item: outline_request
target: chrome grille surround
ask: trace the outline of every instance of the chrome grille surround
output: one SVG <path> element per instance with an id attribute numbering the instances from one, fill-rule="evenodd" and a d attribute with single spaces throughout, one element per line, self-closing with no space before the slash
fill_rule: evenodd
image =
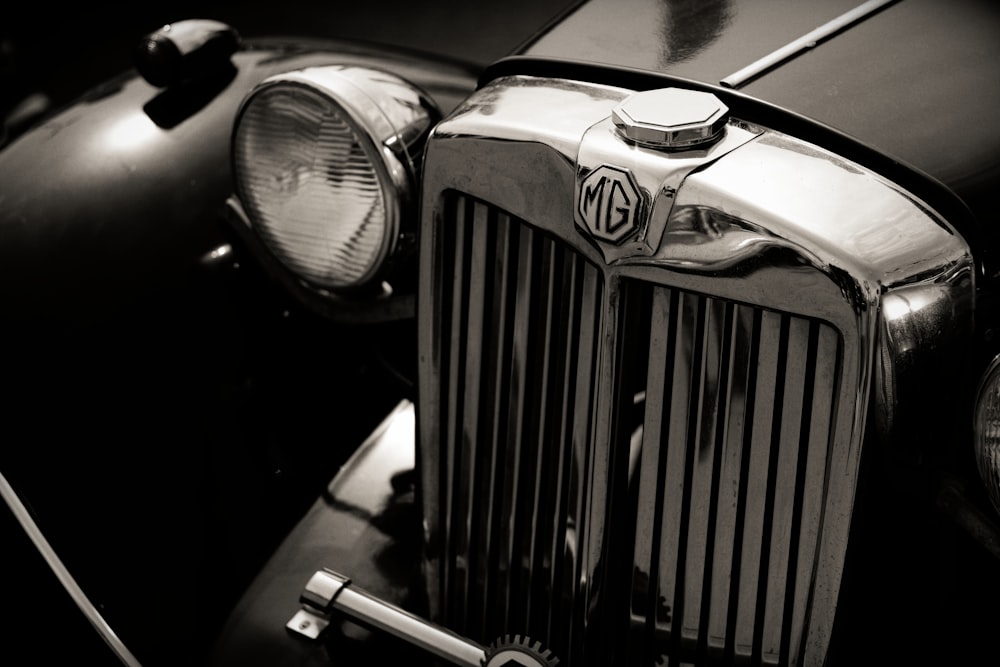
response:
<path id="1" fill-rule="evenodd" d="M 614 143 L 605 130 L 612 107 L 632 91 L 551 79 L 508 77 L 483 88 L 436 130 L 428 145 L 421 227 L 421 265 L 429 268 L 418 293 L 420 368 L 418 427 L 432 615 L 441 622 L 484 643 L 501 634 L 527 634 L 554 649 L 565 662 L 653 664 L 662 657 L 693 663 L 821 664 L 825 656 L 839 590 L 879 334 L 881 300 L 900 288 L 943 290 L 962 296 L 972 291 L 971 255 L 963 241 L 917 201 L 870 172 L 793 138 L 731 120 L 725 140 L 709 150 L 671 156 Z M 646 224 L 636 241 L 618 247 L 593 240 L 574 222 L 574 195 L 582 178 L 605 162 L 632 170 L 650 205 Z"/>

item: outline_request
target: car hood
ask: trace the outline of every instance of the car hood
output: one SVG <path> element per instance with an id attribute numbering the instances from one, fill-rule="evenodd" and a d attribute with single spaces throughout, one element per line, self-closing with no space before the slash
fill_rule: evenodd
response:
<path id="1" fill-rule="evenodd" d="M 934 0 L 902 0 L 892 3 L 739 87 L 740 92 L 808 117 L 850 135 L 890 157 L 942 181 L 962 197 L 984 224 L 990 193 L 1000 181 L 1000 125 L 994 121 L 1000 105 L 1000 6 L 986 0 L 959 0 L 943 4 Z M 742 68 L 862 4 L 859 0 L 827 0 L 807 3 L 800 0 L 631 0 L 591 0 L 580 7 L 530 45 L 523 55 L 571 59 L 648 70 L 715 85 Z"/>

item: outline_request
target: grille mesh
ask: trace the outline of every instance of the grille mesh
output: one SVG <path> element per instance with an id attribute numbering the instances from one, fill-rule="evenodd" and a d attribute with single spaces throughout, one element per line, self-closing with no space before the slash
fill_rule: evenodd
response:
<path id="1" fill-rule="evenodd" d="M 601 270 L 551 237 L 489 205 L 452 194 L 436 242 L 435 322 L 438 368 L 435 449 L 425 449 L 425 464 L 437 468 L 438 543 L 432 546 L 438 571 L 440 621 L 483 644 L 508 632 L 538 638 L 571 665 L 603 654 L 590 647 L 627 647 L 628 664 L 744 662 L 794 664 L 802 643 L 817 543 L 839 360 L 839 338 L 834 330 L 820 322 L 630 280 L 607 283 Z M 595 540 L 610 554 L 596 578 L 585 554 Z M 599 346 L 605 336 L 614 336 L 614 347 L 638 352 L 602 359 Z M 598 392 L 599 379 L 609 377 L 624 385 L 609 394 Z M 593 422 L 600 418 L 619 425 L 605 438 Z M 635 394 L 638 408 L 634 417 L 617 397 Z M 606 365 L 631 366 L 605 374 Z M 609 515 L 593 521 L 595 510 Z M 598 599 L 602 616 L 592 613 Z"/>

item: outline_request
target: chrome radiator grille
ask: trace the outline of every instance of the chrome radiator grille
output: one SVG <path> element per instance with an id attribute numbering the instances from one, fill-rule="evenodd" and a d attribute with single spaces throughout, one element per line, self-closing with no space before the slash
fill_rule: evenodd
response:
<path id="1" fill-rule="evenodd" d="M 569 630 L 562 622 L 573 609 L 579 568 L 567 544 L 573 543 L 572 527 L 584 521 L 585 468 L 576 465 L 587 449 L 596 372 L 596 348 L 604 286 L 598 270 L 553 241 L 500 212 L 459 197 L 452 202 L 454 215 L 441 242 L 445 260 L 436 312 L 440 314 L 440 471 L 442 611 L 450 627 L 485 642 L 503 628 L 526 623 L 538 637 Z"/>
<path id="2" fill-rule="evenodd" d="M 840 342 L 836 331 L 824 323 L 608 274 L 555 239 L 497 209 L 467 197 L 451 195 L 435 239 L 433 304 L 434 348 L 420 350 L 434 359 L 437 382 L 421 396 L 426 435 L 421 463 L 436 470 L 429 507 L 437 508 L 429 551 L 438 621 L 483 643 L 505 634 L 523 634 L 542 641 L 568 664 L 603 664 L 612 657 L 624 664 L 735 662 L 795 663 L 804 639 L 837 387 Z"/>
<path id="3" fill-rule="evenodd" d="M 669 654 L 687 661 L 729 662 L 735 657 L 776 665 L 794 662 L 801 645 L 817 543 L 838 365 L 838 336 L 827 324 L 658 287 L 652 289 L 646 404 L 639 471 L 631 613 L 635 636 L 633 658 Z"/>

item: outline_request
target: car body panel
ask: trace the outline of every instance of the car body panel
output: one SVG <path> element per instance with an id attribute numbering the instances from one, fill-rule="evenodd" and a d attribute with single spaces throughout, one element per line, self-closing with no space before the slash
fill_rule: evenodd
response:
<path id="1" fill-rule="evenodd" d="M 798 113 L 839 130 L 950 185 L 983 219 L 987 216 L 988 193 L 1000 174 L 1000 126 L 992 120 L 1000 104 L 1000 77 L 996 77 L 996 63 L 1000 61 L 1000 9 L 993 3 L 971 0 L 942 4 L 933 0 L 903 0 L 892 4 L 740 87 L 741 92 Z M 853 1 L 812 3 L 794 2 L 717 1 L 708 3 L 632 1 L 624 5 L 606 0 L 592 0 L 530 46 L 523 55 L 574 59 L 647 70 L 716 85 L 734 72 L 862 3 Z M 697 11 L 696 19 L 679 25 L 696 27 L 694 34 L 672 27 Z"/>
<path id="2" fill-rule="evenodd" d="M 394 70 L 423 87 L 446 112 L 475 87 L 475 72 L 467 65 L 350 43 L 301 39 L 261 40 L 234 56 L 228 77 L 163 91 L 129 72 L 98 87 L 0 150 L 0 302 L 5 307 L 1 330 L 8 355 L 0 382 L 6 396 L 4 449 L 0 465 L 73 575 L 144 664 L 171 662 L 203 645 L 201 624 L 228 611 L 233 580 L 247 580 L 259 564 L 246 566 L 272 547 L 300 514 L 300 498 L 313 499 L 340 464 L 399 398 L 399 387 L 373 363 L 372 345 L 392 356 L 403 334 L 386 327 L 345 328 L 297 307 L 243 251 L 222 216 L 232 189 L 228 149 L 233 119 L 245 94 L 268 75 L 296 67 L 349 63 Z M 12 554 L 2 586 L 11 592 L 2 637 L 47 635 L 37 619 L 64 607 L 47 602 L 48 588 L 7 584 L 24 571 L 25 549 Z M 156 604 L 139 615 L 134 585 L 156 571 Z M 335 437 L 311 447 L 298 446 L 325 424 L 347 418 Z M 162 627 L 198 599 L 198 610 L 165 634 Z"/>
<path id="3" fill-rule="evenodd" d="M 710 0 L 706 2 L 691 0 L 628 0 L 624 2 L 609 0 L 590 0 L 579 7 L 556 26 L 541 36 L 525 50 L 525 55 L 557 57 L 582 60 L 665 73 L 694 80 L 715 82 L 794 39 L 858 5 L 858 0 L 829 0 L 821 3 L 786 0 L 759 3 L 752 0 Z"/>
<path id="4" fill-rule="evenodd" d="M 322 495 L 296 525 L 234 608 L 214 648 L 211 665 L 279 665 L 350 664 L 391 656 L 400 648 L 377 633 L 363 632 L 359 627 L 337 627 L 336 619 L 327 639 L 316 643 L 284 628 L 300 607 L 299 597 L 314 572 L 326 568 L 348 573 L 353 584 L 362 587 L 389 603 L 418 611 L 427 607 L 421 598 L 419 508 L 414 499 L 414 404 L 403 400 L 346 463 Z"/>

